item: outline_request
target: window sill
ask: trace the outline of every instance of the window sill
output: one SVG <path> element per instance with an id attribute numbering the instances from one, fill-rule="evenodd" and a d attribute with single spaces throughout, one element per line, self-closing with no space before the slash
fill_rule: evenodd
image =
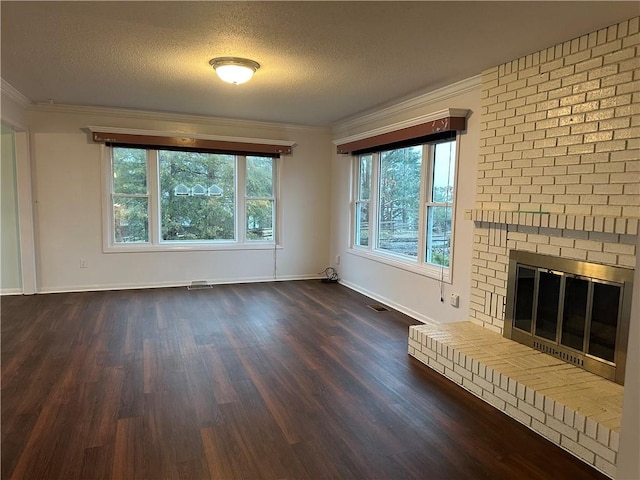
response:
<path id="1" fill-rule="evenodd" d="M 217 244 L 207 243 L 200 243 L 194 242 L 194 243 L 174 245 L 175 244 L 135 244 L 109 245 L 103 247 L 103 253 L 134 253 L 157 252 L 180 252 L 203 251 L 256 251 L 265 250 L 269 251 L 280 250 L 284 247 L 271 243 L 257 243 L 253 244 L 221 243 Z"/>
<path id="2" fill-rule="evenodd" d="M 452 283 L 451 278 L 451 266 L 443 269 L 437 266 L 423 265 L 406 262 L 394 255 L 385 255 L 384 253 L 374 252 L 355 247 L 351 247 L 347 252 L 353 255 L 397 268 L 419 275 L 430 278 L 450 284 Z"/>

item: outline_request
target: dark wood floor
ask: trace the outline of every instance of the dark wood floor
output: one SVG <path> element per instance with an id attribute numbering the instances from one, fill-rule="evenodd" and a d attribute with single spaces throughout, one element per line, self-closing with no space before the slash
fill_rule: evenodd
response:
<path id="1" fill-rule="evenodd" d="M 603 478 L 596 471 L 432 371 L 407 355 L 407 327 L 417 322 L 397 312 L 377 312 L 366 306 L 373 301 L 342 286 L 307 281 L 217 286 L 209 290 L 163 289 L 2 297 L 2 479 L 61 479 L 126 478 L 305 479 L 584 479 Z"/>

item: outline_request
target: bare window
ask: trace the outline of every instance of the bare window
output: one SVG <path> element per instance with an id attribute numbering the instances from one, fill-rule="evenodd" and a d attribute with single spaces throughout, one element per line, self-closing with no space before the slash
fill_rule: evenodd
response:
<path id="1" fill-rule="evenodd" d="M 456 139 L 435 142 L 363 154 L 356 157 L 353 208 L 353 252 L 377 256 L 384 261 L 400 262 L 418 267 L 439 278 L 449 277 L 448 271 L 452 261 L 452 248 L 453 224 L 455 209 Z"/>

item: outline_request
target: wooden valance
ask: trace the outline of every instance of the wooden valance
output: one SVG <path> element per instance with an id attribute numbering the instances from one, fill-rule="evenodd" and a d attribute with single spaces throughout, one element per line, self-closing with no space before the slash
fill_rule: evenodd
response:
<path id="1" fill-rule="evenodd" d="M 396 146 L 401 144 L 408 145 L 413 139 L 420 143 L 429 141 L 429 137 L 440 138 L 447 132 L 466 131 L 466 116 L 469 110 L 455 110 L 449 109 L 418 119 L 419 123 L 409 125 L 399 124 L 393 126 L 387 131 L 374 131 L 336 141 L 338 154 L 353 154 L 376 150 L 383 150 L 385 146 Z"/>
<path id="2" fill-rule="evenodd" d="M 294 142 L 261 140 L 257 139 L 250 141 L 233 137 L 221 137 L 198 135 L 161 134 L 157 132 L 150 133 L 141 131 L 116 131 L 98 127 L 89 127 L 94 142 L 117 146 L 136 146 L 150 148 L 166 149 L 242 155 L 256 155 L 274 157 L 291 154 Z"/>

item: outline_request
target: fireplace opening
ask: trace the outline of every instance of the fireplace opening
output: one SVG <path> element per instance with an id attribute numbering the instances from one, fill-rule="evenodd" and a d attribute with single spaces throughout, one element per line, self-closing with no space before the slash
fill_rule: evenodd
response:
<path id="1" fill-rule="evenodd" d="M 623 385 L 631 306 L 633 270 L 619 267 L 608 266 L 521 251 L 511 250 L 510 256 L 504 336 L 562 359 Z"/>

